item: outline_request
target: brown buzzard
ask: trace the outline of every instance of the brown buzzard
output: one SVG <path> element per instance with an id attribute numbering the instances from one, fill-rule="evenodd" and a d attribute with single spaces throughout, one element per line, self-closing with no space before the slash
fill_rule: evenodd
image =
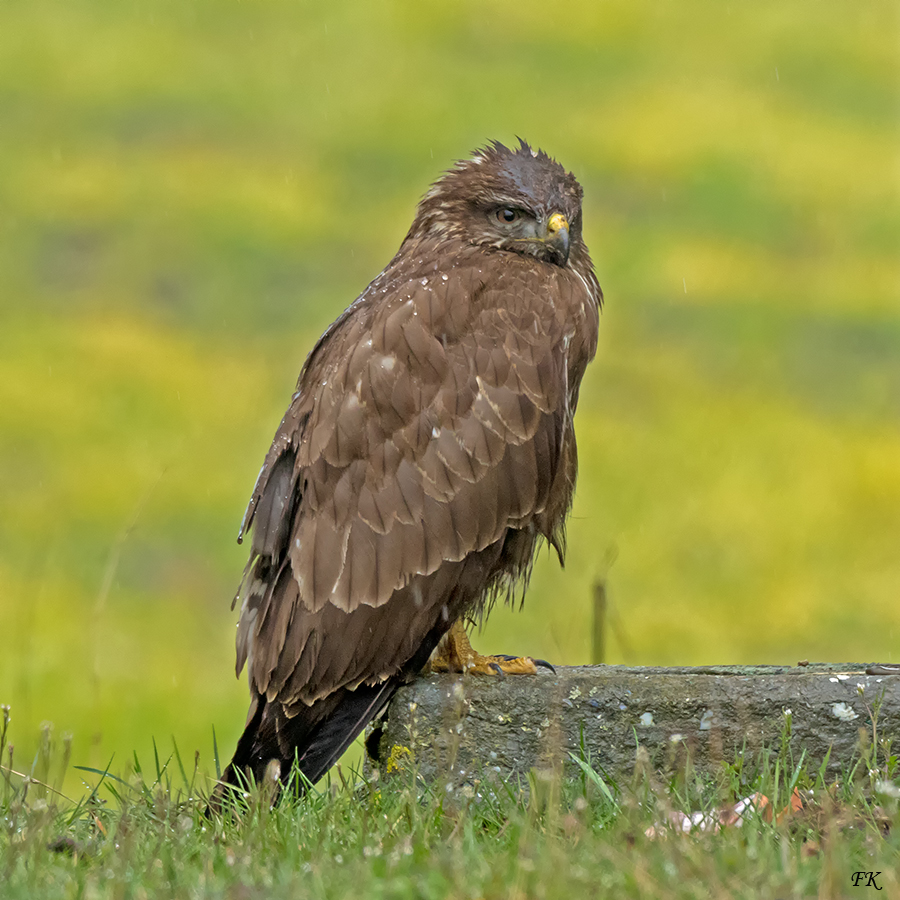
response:
<path id="1" fill-rule="evenodd" d="M 249 773 L 260 781 L 274 759 L 276 774 L 287 774 L 293 763 L 313 783 L 330 767 L 403 682 L 424 668 L 443 638 L 443 667 L 534 671 L 533 661 L 471 657 L 460 624 L 528 574 L 538 544 L 545 539 L 563 556 L 565 522 L 577 473 L 573 418 L 582 376 L 596 349 L 601 293 L 582 234 L 581 186 L 556 161 L 522 142 L 515 151 L 495 142 L 449 169 L 424 195 L 407 236 L 387 267 L 324 333 L 306 360 L 292 400 L 261 470 L 240 534 L 253 527 L 250 557 L 238 597 L 237 672 L 247 665 L 252 698 L 247 725 L 222 781 L 236 785 Z"/>

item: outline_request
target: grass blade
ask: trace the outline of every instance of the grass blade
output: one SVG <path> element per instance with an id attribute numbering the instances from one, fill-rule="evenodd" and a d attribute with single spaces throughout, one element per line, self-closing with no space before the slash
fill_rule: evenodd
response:
<path id="1" fill-rule="evenodd" d="M 586 779 L 595 784 L 605 798 L 618 810 L 618 804 L 611 790 L 601 775 L 591 766 L 585 761 L 569 751 L 569 757 L 578 765 Z"/>

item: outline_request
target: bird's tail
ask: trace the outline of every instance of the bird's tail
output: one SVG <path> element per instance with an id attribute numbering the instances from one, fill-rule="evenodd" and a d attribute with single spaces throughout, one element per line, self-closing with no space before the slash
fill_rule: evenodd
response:
<path id="1" fill-rule="evenodd" d="M 303 794 L 306 784 L 316 782 L 338 759 L 371 720 L 382 710 L 405 679 L 399 675 L 374 686 L 361 685 L 354 690 L 342 689 L 308 706 L 301 705 L 297 713 L 288 717 L 281 703 L 268 701 L 260 695 L 254 699 L 245 729 L 239 741 L 233 758 L 227 767 L 210 799 L 209 810 L 218 812 L 231 787 L 242 789 L 250 783 L 262 784 L 273 761 L 277 762 L 276 778 L 282 782 L 299 774 L 295 781 L 297 793 Z"/>
<path id="2" fill-rule="evenodd" d="M 355 689 L 340 688 L 308 706 L 301 704 L 292 708 L 290 716 L 278 700 L 268 701 L 262 694 L 254 697 L 246 725 L 233 757 L 210 798 L 207 813 L 220 811 L 223 800 L 232 788 L 242 789 L 251 781 L 261 785 L 273 760 L 278 764 L 275 778 L 282 786 L 293 773 L 293 765 L 302 777 L 294 781 L 296 792 L 302 795 L 307 784 L 315 783 L 339 758 L 370 721 L 384 709 L 398 689 L 423 669 L 454 617 L 439 620 L 400 670 L 377 685 L 359 685 Z"/>

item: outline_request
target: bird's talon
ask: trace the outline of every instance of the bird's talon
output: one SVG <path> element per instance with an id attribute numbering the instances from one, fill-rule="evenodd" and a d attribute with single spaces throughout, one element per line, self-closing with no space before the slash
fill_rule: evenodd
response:
<path id="1" fill-rule="evenodd" d="M 555 667 L 547 661 L 542 659 L 530 658 L 533 663 L 538 667 L 545 668 L 556 674 Z"/>
<path id="2" fill-rule="evenodd" d="M 489 663 L 489 667 L 495 671 L 499 678 L 505 678 L 506 676 L 502 668 L 499 663 L 494 662 Z"/>

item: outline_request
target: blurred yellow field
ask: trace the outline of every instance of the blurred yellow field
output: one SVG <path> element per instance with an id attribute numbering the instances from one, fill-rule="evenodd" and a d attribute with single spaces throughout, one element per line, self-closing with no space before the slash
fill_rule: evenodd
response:
<path id="1" fill-rule="evenodd" d="M 568 3 L 313 3 L 158 2 L 136 7 L 72 1 L 5 5 L 0 42 L 0 703 L 12 705 L 15 744 L 27 754 L 42 720 L 74 734 L 75 764 L 126 766 L 131 754 L 171 740 L 211 768 L 212 728 L 227 755 L 244 721 L 246 686 L 233 677 L 234 595 L 246 557 L 234 539 L 259 466 L 313 340 L 385 264 L 402 239 L 419 196 L 444 167 L 488 139 L 532 141 L 572 168 L 586 189 L 586 236 L 606 295 L 598 358 L 586 377 L 577 420 L 581 470 L 566 570 L 542 553 L 522 612 L 497 608 L 477 643 L 486 651 L 534 654 L 562 664 L 589 661 L 592 583 L 605 577 L 611 605 L 609 663 L 662 664 L 795 662 L 800 659 L 899 661 L 900 621 L 900 19 L 896 3 Z"/>

